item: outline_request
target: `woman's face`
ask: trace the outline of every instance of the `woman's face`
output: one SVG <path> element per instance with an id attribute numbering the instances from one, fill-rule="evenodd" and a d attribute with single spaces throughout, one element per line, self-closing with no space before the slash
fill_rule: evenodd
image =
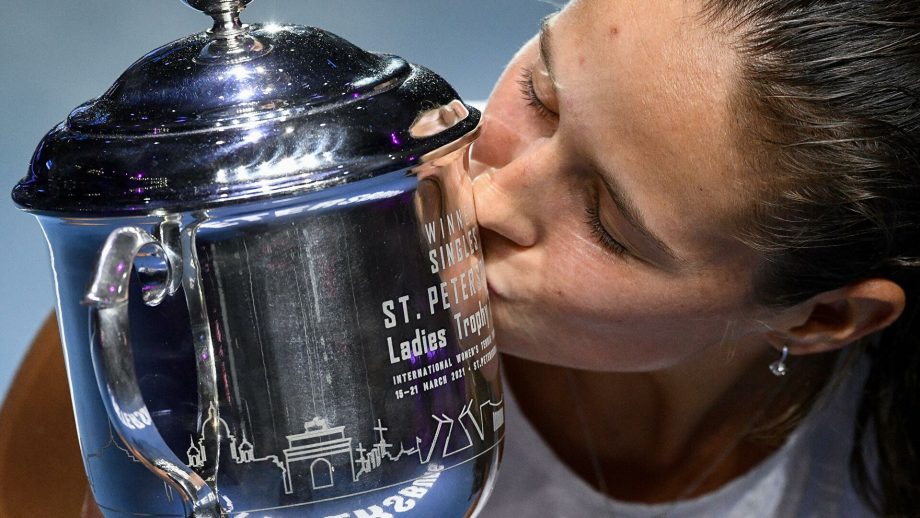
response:
<path id="1" fill-rule="evenodd" d="M 732 226 L 745 206 L 745 174 L 732 136 L 733 118 L 729 101 L 736 77 L 735 56 L 724 41 L 700 22 L 697 3 L 671 0 L 576 0 L 546 23 L 539 37 L 528 43 L 511 62 L 488 102 L 482 136 L 472 151 L 478 169 L 474 189 L 485 252 L 494 316 L 502 351 L 533 360 L 576 368 L 615 371 L 645 371 L 666 368 L 724 344 L 741 345 L 762 339 L 763 326 L 756 323 L 759 309 L 752 301 L 751 273 L 757 257 L 731 237 Z"/>

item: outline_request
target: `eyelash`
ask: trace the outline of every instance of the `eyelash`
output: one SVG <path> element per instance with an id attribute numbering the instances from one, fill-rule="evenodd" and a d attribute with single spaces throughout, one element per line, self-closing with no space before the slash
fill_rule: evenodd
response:
<path id="1" fill-rule="evenodd" d="M 599 207 L 597 203 L 586 208 L 587 222 L 593 236 L 601 246 L 618 257 L 623 257 L 627 255 L 628 251 L 626 247 L 618 241 L 612 237 L 604 227 L 600 219 L 599 211 Z"/>
<path id="2" fill-rule="evenodd" d="M 521 77 L 518 81 L 523 98 L 530 107 L 542 118 L 549 120 L 554 120 L 558 117 L 555 113 L 548 109 L 544 103 L 538 97 L 535 90 L 533 80 L 533 72 L 534 70 L 532 66 L 527 66 L 522 69 Z"/>

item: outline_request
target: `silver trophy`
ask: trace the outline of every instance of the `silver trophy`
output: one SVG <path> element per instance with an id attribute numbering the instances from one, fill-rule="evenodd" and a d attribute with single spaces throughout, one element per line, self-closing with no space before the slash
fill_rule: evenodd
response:
<path id="1" fill-rule="evenodd" d="M 95 498 L 106 516 L 317 516 L 321 517 L 472 516 L 484 504 L 496 474 L 504 434 L 503 403 L 490 309 L 468 172 L 468 150 L 481 119 L 440 76 L 391 55 L 369 53 L 324 30 L 296 25 L 244 25 L 239 17 L 248 0 L 186 0 L 213 18 L 213 28 L 154 50 L 130 67 L 105 94 L 78 107 L 39 143 L 27 175 L 13 190 L 14 201 L 38 218 L 51 246 L 59 314 L 84 463 Z"/>

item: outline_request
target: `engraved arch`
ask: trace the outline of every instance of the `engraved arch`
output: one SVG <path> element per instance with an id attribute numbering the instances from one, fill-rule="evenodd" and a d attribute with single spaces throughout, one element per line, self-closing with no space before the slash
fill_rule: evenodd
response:
<path id="1" fill-rule="evenodd" d="M 333 473 L 334 469 L 329 461 L 323 458 L 316 458 L 310 465 L 311 480 L 313 489 L 319 489 L 334 486 Z"/>

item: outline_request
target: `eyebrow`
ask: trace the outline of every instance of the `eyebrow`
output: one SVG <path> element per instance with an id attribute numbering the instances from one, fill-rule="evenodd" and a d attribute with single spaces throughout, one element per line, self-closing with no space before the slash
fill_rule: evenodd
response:
<path id="1" fill-rule="evenodd" d="M 551 80 L 554 85 L 557 84 L 552 63 L 553 64 L 550 41 L 551 34 L 550 24 L 556 15 L 557 14 L 551 14 L 542 19 L 539 37 L 539 46 L 541 57 Z"/>
<path id="2" fill-rule="evenodd" d="M 687 262 L 652 232 L 645 223 L 635 205 L 612 175 L 598 167 L 596 173 L 601 178 L 605 187 L 618 210 L 626 221 L 630 225 L 650 243 L 672 261 L 680 265 Z"/>

